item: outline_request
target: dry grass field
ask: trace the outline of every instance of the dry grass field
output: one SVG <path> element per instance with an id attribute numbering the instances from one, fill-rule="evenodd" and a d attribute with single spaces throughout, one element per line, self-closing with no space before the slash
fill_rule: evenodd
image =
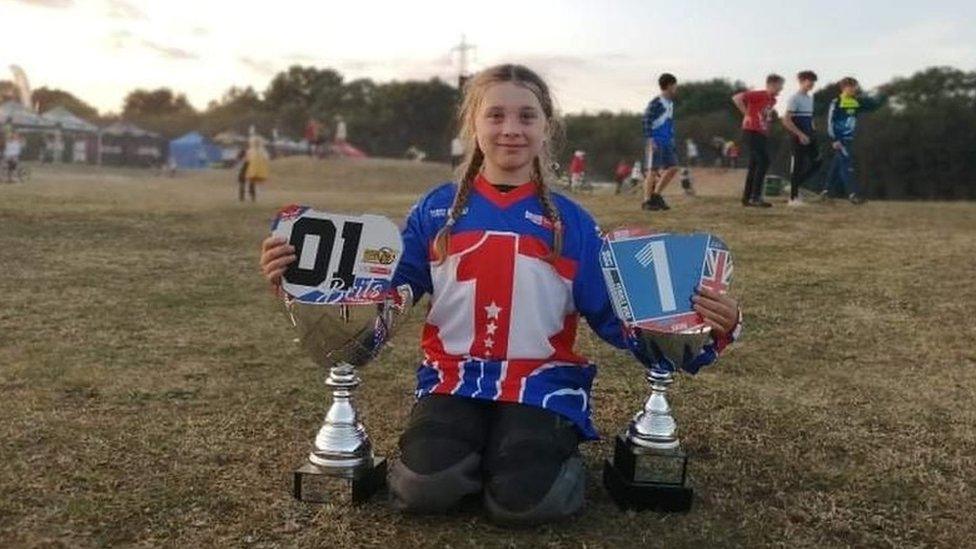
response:
<path id="1" fill-rule="evenodd" d="M 758 211 L 738 206 L 741 173 L 698 172 L 699 197 L 685 198 L 675 188 L 669 213 L 640 212 L 635 198 L 600 194 L 579 198 L 608 227 L 639 224 L 680 231 L 699 229 L 722 235 L 737 256 L 734 289 L 745 307 L 746 337 L 719 364 L 695 377 L 680 376 L 672 398 L 699 497 L 690 515 L 623 514 L 612 505 L 599 480 L 600 463 L 611 451 L 610 437 L 623 427 L 648 393 L 638 364 L 581 329 L 580 348 L 602 367 L 594 391 L 595 420 L 606 439 L 583 447 L 590 472 L 588 503 L 581 515 L 569 523 L 522 530 L 496 528 L 475 511 L 437 518 L 398 516 L 379 498 L 359 508 L 296 503 L 289 494 L 288 474 L 304 458 L 327 403 L 323 374 L 297 348 L 285 316 L 256 271 L 258 245 L 276 208 L 293 201 L 340 211 L 384 213 L 400 220 L 419 193 L 450 175 L 445 166 L 392 161 L 326 162 L 292 159 L 273 163 L 273 182 L 260 189 L 258 203 L 238 203 L 233 172 L 218 171 L 167 178 L 138 170 L 38 168 L 27 185 L 0 185 L 0 547 L 40 546 L 325 547 L 369 546 L 684 547 L 967 547 L 976 539 L 976 283 L 976 203 L 871 203 L 859 208 L 846 203 Z M 359 404 L 377 452 L 391 457 L 411 404 L 419 328 L 416 319 L 381 358 L 364 370 Z"/>

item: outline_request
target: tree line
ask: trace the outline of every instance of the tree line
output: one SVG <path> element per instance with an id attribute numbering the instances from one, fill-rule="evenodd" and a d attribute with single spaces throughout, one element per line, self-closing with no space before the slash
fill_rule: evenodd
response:
<path id="1" fill-rule="evenodd" d="M 209 136 L 225 130 L 244 132 L 252 125 L 265 136 L 277 129 L 279 134 L 299 139 L 310 116 L 333 128 L 336 115 L 344 118 L 353 144 L 373 156 L 400 157 L 411 145 L 426 151 L 430 160 L 448 160 L 450 141 L 457 131 L 455 119 L 460 98 L 457 88 L 438 79 L 377 83 L 369 79 L 347 80 L 334 69 L 295 65 L 276 74 L 261 93 L 251 87 L 232 87 L 202 110 L 195 109 L 182 94 L 168 88 L 132 90 L 124 99 L 121 114 L 100 116 L 97 110 L 66 91 L 41 87 L 33 95 L 42 112 L 59 104 L 90 120 L 104 124 L 120 117 L 171 138 L 195 129 Z M 976 198 L 976 74 L 949 67 L 932 67 L 903 78 L 896 78 L 880 87 L 890 100 L 881 110 L 861 117 L 855 146 L 860 178 L 870 197 L 881 198 Z M 717 138 L 740 140 L 740 117 L 729 97 L 746 87 L 741 82 L 717 79 L 680 83 L 675 111 L 679 156 L 684 156 L 686 139 L 694 139 L 706 164 L 719 152 L 710 145 Z M 617 162 L 638 160 L 642 157 L 641 104 L 633 112 L 565 114 L 563 165 L 576 148 L 588 152 L 588 171 L 595 179 L 609 179 Z M 772 173 L 788 175 L 790 146 L 783 126 L 774 123 L 771 135 Z M 836 84 L 826 83 L 814 95 L 820 144 L 827 157 L 830 153 L 825 130 L 826 107 L 838 91 Z M 648 101 L 657 90 L 647 89 Z"/>

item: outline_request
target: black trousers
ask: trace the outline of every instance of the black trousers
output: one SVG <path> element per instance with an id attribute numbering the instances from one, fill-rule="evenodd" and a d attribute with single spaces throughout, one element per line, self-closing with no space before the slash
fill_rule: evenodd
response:
<path id="1" fill-rule="evenodd" d="M 768 137 L 763 133 L 751 131 L 743 131 L 744 139 L 749 147 L 749 160 L 748 171 L 742 197 L 743 204 L 752 201 L 760 201 L 762 194 L 762 188 L 770 163 L 770 159 L 768 151 Z"/>
<path id="2" fill-rule="evenodd" d="M 543 521 L 572 514 L 582 503 L 585 468 L 578 454 L 579 435 L 573 423 L 557 414 L 534 406 L 434 394 L 420 398 L 411 412 L 407 427 L 399 441 L 400 461 L 391 472 L 391 488 L 401 507 L 407 510 L 442 512 L 450 509 L 465 495 L 474 495 L 483 490 L 486 503 L 499 514 L 523 515 L 530 521 Z"/>
<path id="3" fill-rule="evenodd" d="M 811 137 L 809 143 L 805 145 L 792 138 L 793 150 L 790 199 L 797 199 L 799 187 L 820 169 L 822 162 L 822 158 L 815 138 Z"/>

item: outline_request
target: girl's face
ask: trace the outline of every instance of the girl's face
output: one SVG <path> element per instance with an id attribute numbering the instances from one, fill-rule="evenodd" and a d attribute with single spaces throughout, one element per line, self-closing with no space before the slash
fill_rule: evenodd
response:
<path id="1" fill-rule="evenodd" d="M 527 181 L 531 175 L 532 163 L 542 150 L 547 129 L 547 122 L 541 105 L 535 94 L 527 88 L 512 82 L 503 82 L 491 85 L 486 90 L 475 119 L 475 130 L 477 142 L 485 156 L 485 168 L 489 179 L 496 183 L 496 179 L 503 174 L 518 178 L 520 182 Z"/>

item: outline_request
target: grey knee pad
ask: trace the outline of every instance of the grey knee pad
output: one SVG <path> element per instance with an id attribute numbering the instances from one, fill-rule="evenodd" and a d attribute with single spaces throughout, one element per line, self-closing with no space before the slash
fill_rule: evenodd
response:
<path id="1" fill-rule="evenodd" d="M 482 489 L 480 469 L 481 459 L 480 454 L 472 453 L 456 464 L 437 472 L 422 474 L 411 471 L 400 459 L 393 464 L 388 475 L 388 481 L 393 507 L 402 511 L 420 513 L 443 513 L 453 508 L 464 496 L 477 493 Z"/>
<path id="2" fill-rule="evenodd" d="M 499 503 L 492 495 L 492 489 L 485 490 L 485 506 L 493 520 L 504 524 L 523 525 L 537 524 L 567 517 L 578 511 L 583 506 L 585 489 L 585 465 L 580 455 L 573 455 L 564 462 L 549 490 L 537 504 L 525 510 L 512 510 Z"/>

